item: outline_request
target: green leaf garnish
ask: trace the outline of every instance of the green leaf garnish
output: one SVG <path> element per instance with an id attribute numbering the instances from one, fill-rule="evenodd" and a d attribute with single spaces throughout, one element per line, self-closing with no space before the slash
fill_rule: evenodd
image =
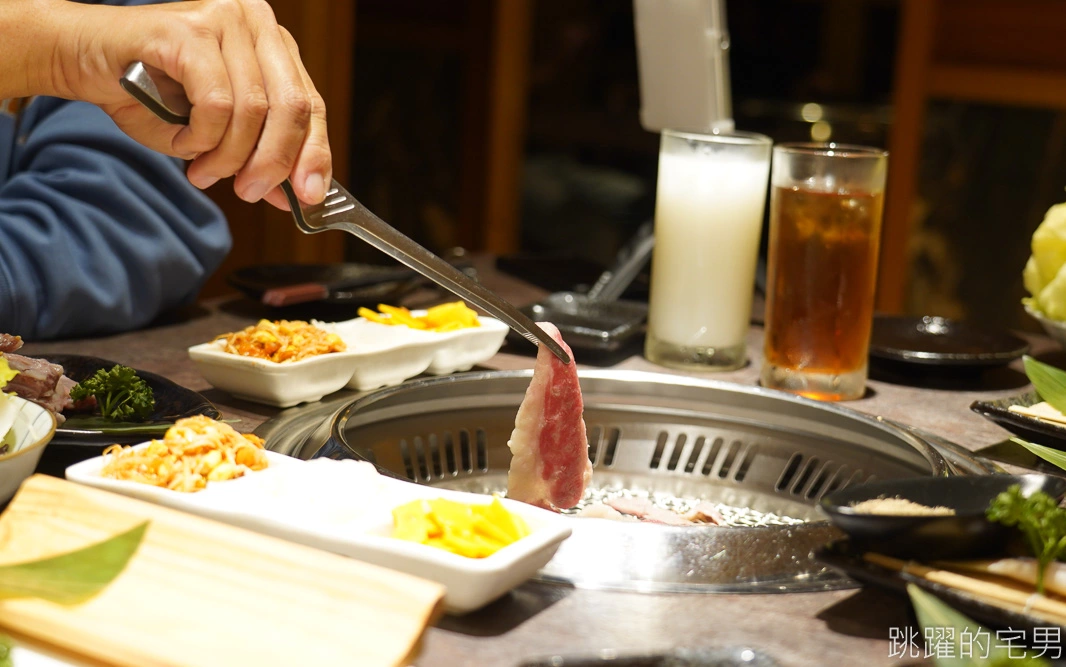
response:
<path id="1" fill-rule="evenodd" d="M 122 572 L 139 546 L 148 526 L 147 521 L 125 532 L 87 547 L 56 556 L 34 561 L 0 566 L 0 599 L 26 598 L 30 597 L 43 599 L 62 605 L 74 605 L 87 601 L 99 593 Z"/>
<path id="2" fill-rule="evenodd" d="M 934 657 L 934 664 L 938 667 L 1050 667 L 1051 663 L 1043 658 L 1022 654 L 1022 649 L 1016 646 L 1014 650 L 998 641 L 995 633 L 958 612 L 935 596 L 923 590 L 912 582 L 906 588 L 919 622 L 928 640 L 931 636 L 938 642 L 937 646 L 927 646 L 927 652 Z"/>
<path id="3" fill-rule="evenodd" d="M 67 431 L 80 431 L 95 432 L 107 435 L 113 434 L 118 435 L 139 435 L 150 436 L 163 435 L 175 423 L 171 421 L 165 422 L 116 422 L 100 416 L 86 416 L 78 415 L 67 418 L 61 428 Z"/>
<path id="4" fill-rule="evenodd" d="M 1025 371 L 1028 379 L 1033 384 L 1042 400 L 1066 415 L 1066 372 L 1053 366 L 1046 364 L 1026 355 L 1023 359 Z"/>
<path id="5" fill-rule="evenodd" d="M 1030 442 L 1017 437 L 1010 437 L 1010 441 L 1020 445 L 1025 448 L 1038 457 L 1066 471 L 1066 453 L 1056 449 Z"/>
<path id="6" fill-rule="evenodd" d="M 131 435 L 154 436 L 161 436 L 174 425 L 174 421 L 156 422 L 117 422 L 98 416 L 73 415 L 67 418 L 61 428 L 67 431 L 84 431 L 104 435 L 127 436 Z M 217 422 L 231 424 L 238 423 L 242 420 L 236 418 L 216 419 Z"/>

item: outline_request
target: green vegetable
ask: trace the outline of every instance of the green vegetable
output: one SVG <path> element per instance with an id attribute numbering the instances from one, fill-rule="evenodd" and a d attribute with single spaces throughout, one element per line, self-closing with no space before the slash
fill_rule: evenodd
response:
<path id="1" fill-rule="evenodd" d="M 1023 359 L 1026 375 L 1037 391 L 1041 399 L 1061 412 L 1066 413 L 1066 372 L 1055 367 L 1039 361 L 1026 355 Z"/>
<path id="2" fill-rule="evenodd" d="M 63 605 L 74 605 L 87 601 L 100 592 L 120 574 L 138 548 L 148 527 L 148 522 L 144 522 L 124 533 L 81 549 L 41 560 L 0 566 L 0 599 L 23 598 L 32 597 L 46 600 Z"/>
<path id="3" fill-rule="evenodd" d="M 919 623 L 926 632 L 926 638 L 935 637 L 943 645 L 926 647 L 929 654 L 935 656 L 934 663 L 938 667 L 1050 667 L 1050 662 L 1042 658 L 1021 654 L 1021 649 L 1015 646 L 1015 653 L 1010 647 L 999 642 L 995 633 L 961 614 L 935 596 L 923 590 L 914 584 L 907 584 L 907 590 Z"/>
<path id="4" fill-rule="evenodd" d="M 1044 219 L 1034 232 L 1031 239 L 1031 255 L 1023 269 L 1023 283 L 1031 297 L 1023 300 L 1030 306 L 1057 320 L 1066 320 L 1066 271 L 1062 270 L 1066 262 L 1066 202 L 1051 207 L 1046 213 Z"/>
<path id="5" fill-rule="evenodd" d="M 1066 470 L 1066 453 L 1052 448 L 1026 441 L 1016 437 L 1010 437 L 1011 441 L 1022 446 L 1038 457 L 1062 469 Z"/>
<path id="6" fill-rule="evenodd" d="M 999 494 L 990 504 L 986 512 L 987 519 L 1011 527 L 1015 526 L 1021 531 L 1038 563 L 1038 572 L 1036 586 L 1038 594 L 1044 591 L 1044 573 L 1048 564 L 1056 560 L 1066 552 L 1066 509 L 1061 509 L 1055 499 L 1040 491 L 1033 492 L 1028 498 L 1023 496 L 1019 485 L 1012 485 L 1008 490 Z"/>
<path id="7" fill-rule="evenodd" d="M 110 370 L 100 369 L 92 376 L 76 385 L 71 391 L 71 399 L 76 402 L 94 396 L 102 417 L 114 421 L 144 421 L 154 412 L 155 404 L 153 392 L 144 380 L 137 376 L 133 369 L 122 365 L 116 365 Z"/>

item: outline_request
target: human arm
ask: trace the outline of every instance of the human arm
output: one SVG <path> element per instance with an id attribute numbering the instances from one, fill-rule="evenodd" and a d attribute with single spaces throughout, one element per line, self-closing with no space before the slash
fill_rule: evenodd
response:
<path id="1" fill-rule="evenodd" d="M 217 268 L 230 248 L 229 229 L 221 212 L 186 180 L 179 162 L 141 146 L 117 129 L 104 113 L 92 105 L 38 97 L 23 114 L 8 177 L 0 176 L 0 316 L 6 329 L 32 340 L 100 335 L 144 326 L 165 310 L 191 302 L 208 276 Z"/>
<path id="2" fill-rule="evenodd" d="M 188 170 L 189 181 L 202 189 L 235 174 L 234 191 L 248 202 L 265 198 L 277 207 L 288 208 L 278 184 L 288 177 L 302 202 L 320 202 L 332 173 L 324 104 L 301 61 L 294 39 L 276 20 L 266 0 L 205 0 L 123 7 L 85 4 L 63 0 L 3 0 L 0 11 L 0 98 L 46 95 L 92 102 L 106 111 L 120 128 L 139 142 L 165 154 L 192 160 Z M 138 59 L 182 84 L 193 106 L 188 128 L 166 125 L 132 99 L 117 83 L 128 65 Z"/>

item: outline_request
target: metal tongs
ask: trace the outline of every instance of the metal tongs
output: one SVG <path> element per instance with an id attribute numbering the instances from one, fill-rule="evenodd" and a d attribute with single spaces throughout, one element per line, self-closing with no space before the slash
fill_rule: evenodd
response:
<path id="1" fill-rule="evenodd" d="M 303 205 L 292 190 L 291 182 L 287 179 L 280 185 L 288 200 L 297 225 L 303 232 L 310 234 L 332 229 L 339 229 L 353 234 L 463 299 L 506 323 L 530 342 L 544 345 L 564 363 L 570 363 L 570 357 L 556 341 L 513 305 L 386 223 L 370 211 L 334 179 L 324 201 L 316 205 Z M 133 62 L 120 81 L 124 89 L 162 120 L 172 124 L 188 125 L 191 106 L 180 84 L 158 71 L 150 72 L 142 62 Z"/>

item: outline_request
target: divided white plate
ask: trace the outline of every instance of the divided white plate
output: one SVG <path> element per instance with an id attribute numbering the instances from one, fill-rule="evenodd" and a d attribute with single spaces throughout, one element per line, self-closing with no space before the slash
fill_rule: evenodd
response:
<path id="1" fill-rule="evenodd" d="M 350 350 L 364 353 L 355 369 L 347 388 L 363 391 L 397 384 L 422 373 L 442 375 L 469 370 L 476 364 L 487 360 L 498 352 L 508 334 L 508 326 L 495 318 L 479 316 L 480 327 L 468 328 L 445 332 L 417 330 L 401 325 L 386 325 L 359 318 L 333 323 L 314 323 L 321 327 L 338 334 Z M 414 317 L 424 315 L 426 311 L 411 311 Z"/>
<path id="2" fill-rule="evenodd" d="M 210 384 L 237 397 L 279 407 L 289 407 L 304 402 L 316 401 L 344 387 L 351 378 L 357 363 L 358 355 L 351 351 L 329 353 L 283 363 L 226 352 L 224 341 L 219 340 L 190 347 L 188 353 L 200 372 Z"/>
<path id="3" fill-rule="evenodd" d="M 469 503 L 487 503 L 491 499 L 483 495 L 429 487 L 381 476 L 370 463 L 324 459 L 304 461 L 267 451 L 270 467 L 234 480 L 212 483 L 198 493 L 183 493 L 139 483 L 102 478 L 103 457 L 97 457 L 66 468 L 67 479 L 336 553 L 438 582 L 447 588 L 444 602 L 449 612 L 464 613 L 482 607 L 528 579 L 551 560 L 562 541 L 572 533 L 567 520 L 557 514 L 516 501 L 501 499 L 508 510 L 524 518 L 532 533 L 484 559 L 467 558 L 443 550 L 390 537 L 393 507 L 421 498 L 446 498 Z"/>
<path id="4" fill-rule="evenodd" d="M 489 317 L 480 317 L 481 326 L 446 332 L 421 331 L 400 325 L 384 325 L 361 318 L 334 323 L 312 322 L 317 326 L 340 335 L 348 350 L 282 363 L 225 352 L 224 341 L 219 340 L 194 346 L 187 351 L 206 380 L 215 387 L 241 398 L 283 408 L 314 401 L 343 388 L 364 391 L 397 384 L 423 373 L 442 375 L 467 370 L 495 355 L 505 340 L 509 328 L 503 322 Z M 412 311 L 417 317 L 426 311 Z"/>

